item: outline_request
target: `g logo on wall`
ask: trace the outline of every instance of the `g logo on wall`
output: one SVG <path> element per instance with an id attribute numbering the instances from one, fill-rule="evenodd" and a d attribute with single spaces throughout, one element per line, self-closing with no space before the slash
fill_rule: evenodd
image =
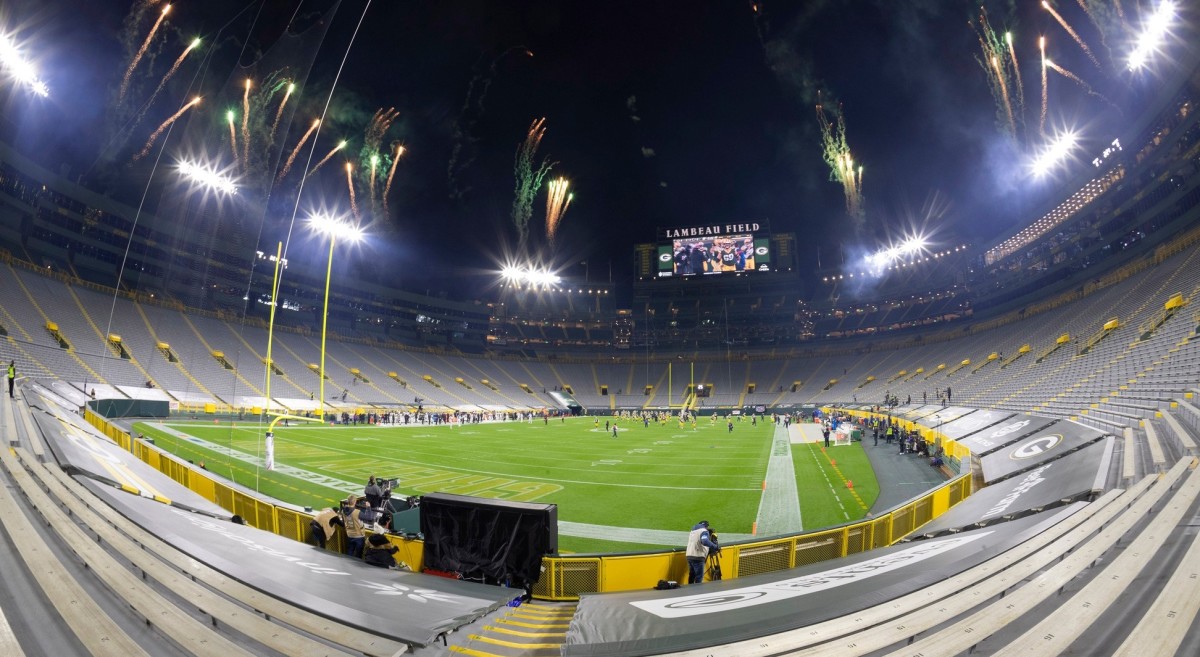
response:
<path id="1" fill-rule="evenodd" d="M 1023 428 L 1029 424 L 1031 420 L 1023 420 L 1018 422 L 1013 423 L 1002 426 L 993 431 L 989 436 L 991 438 L 999 438 L 1017 431 Z"/>
<path id="2" fill-rule="evenodd" d="M 768 248 L 764 246 L 760 246 L 755 249 L 754 254 L 761 256 L 768 254 Z"/>
<path id="3" fill-rule="evenodd" d="M 1010 456 L 1011 459 L 1017 460 L 1035 457 L 1058 446 L 1065 438 L 1060 434 L 1051 434 L 1031 439 L 1023 443 L 1014 450 Z"/>
<path id="4" fill-rule="evenodd" d="M 672 258 L 671 254 L 667 253 L 661 253 L 659 257 L 660 262 L 671 262 Z"/>

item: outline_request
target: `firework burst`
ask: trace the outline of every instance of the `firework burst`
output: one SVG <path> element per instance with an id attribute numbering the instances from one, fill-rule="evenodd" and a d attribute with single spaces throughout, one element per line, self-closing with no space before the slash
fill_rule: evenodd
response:
<path id="1" fill-rule="evenodd" d="M 573 198 L 573 194 L 569 192 L 569 180 L 564 177 L 560 177 L 549 182 L 546 209 L 546 235 L 552 246 L 556 239 L 558 228 Z"/>
<path id="2" fill-rule="evenodd" d="M 1039 37 L 1039 45 L 1041 56 L 1041 100 L 1039 130 L 1039 134 L 1044 137 L 1045 135 L 1045 126 L 1048 110 L 1048 89 L 1047 60 L 1045 54 L 1045 36 Z"/>
<path id="3" fill-rule="evenodd" d="M 389 214 L 388 204 L 388 200 L 392 186 L 393 179 L 395 174 L 400 157 L 404 154 L 406 149 L 403 145 L 394 144 L 397 148 L 388 173 L 383 193 L 383 205 L 385 214 Z"/>
<path id="4" fill-rule="evenodd" d="M 249 125 L 250 115 L 250 93 L 252 86 L 252 82 L 249 78 L 245 80 L 243 99 L 243 110 L 241 126 L 242 146 L 243 150 L 242 155 L 242 159 L 243 167 L 247 166 L 249 157 L 250 133 Z"/>
<path id="5" fill-rule="evenodd" d="M 363 147 L 360 152 L 361 160 L 370 163 L 370 172 L 368 178 L 368 185 L 369 201 L 372 213 L 377 213 L 382 200 L 377 193 L 377 172 L 379 165 L 383 161 L 381 147 L 387 132 L 399 116 L 399 112 L 393 108 L 380 109 L 375 112 L 364 133 Z"/>
<path id="6" fill-rule="evenodd" d="M 290 171 L 301 149 L 308 140 L 320 125 L 320 119 L 314 119 L 310 127 L 302 136 L 287 158 L 284 166 L 281 170 L 277 178 L 277 182 L 282 180 Z"/>
<path id="7" fill-rule="evenodd" d="M 228 110 L 226 114 L 227 123 L 229 128 L 230 145 L 233 158 L 235 164 L 239 163 L 239 152 L 237 144 L 237 135 L 235 126 L 236 122 L 236 116 L 234 110 Z"/>
<path id="8" fill-rule="evenodd" d="M 1011 36 L 1007 34 L 1002 40 L 990 25 L 986 12 L 981 6 L 977 22 L 969 23 L 977 35 L 981 51 L 976 60 L 986 73 L 989 88 L 996 102 L 997 124 L 1015 140 L 1019 137 L 1019 125 L 1023 123 L 1021 111 L 1014 111 L 1009 89 L 1018 88 L 1018 101 L 1024 98 L 1018 82 L 1010 77 L 1016 69 L 1016 58 L 1011 43 Z M 1023 101 L 1019 105 L 1023 110 Z M 1019 72 L 1015 76 L 1019 80 Z"/>
<path id="9" fill-rule="evenodd" d="M 862 192 L 862 166 L 858 167 L 857 172 L 846 138 L 846 130 L 843 112 L 839 106 L 832 122 L 822 104 L 818 103 L 816 111 L 821 130 L 824 159 L 830 168 L 830 180 L 842 184 L 844 193 L 847 213 L 855 222 L 860 224 L 864 218 L 864 198 Z"/>
<path id="10" fill-rule="evenodd" d="M 1087 56 L 1097 69 L 1103 70 L 1101 64 L 1085 41 L 1080 36 L 1066 21 L 1059 13 L 1054 10 L 1047 0 L 1042 0 L 1042 6 L 1063 28 L 1075 41 Z"/>
<path id="11" fill-rule="evenodd" d="M 514 170 L 516 183 L 511 216 L 517 231 L 519 242 L 524 245 L 528 237 L 528 223 L 532 214 L 533 203 L 541 187 L 545 177 L 555 165 L 546 158 L 537 163 L 537 151 L 546 130 L 544 117 L 534 121 L 529 128 L 525 139 L 518 148 L 515 160 Z"/>
<path id="12" fill-rule="evenodd" d="M 309 172 L 306 177 L 314 174 L 319 170 L 337 153 L 342 150 L 347 146 L 347 141 L 341 141 L 318 162 Z"/>
<path id="13" fill-rule="evenodd" d="M 136 161 L 148 155 L 151 148 L 154 143 L 168 127 L 176 121 L 187 111 L 201 102 L 201 97 L 195 97 L 160 125 L 150 136 L 142 150 L 134 156 L 133 160 Z"/>
<path id="14" fill-rule="evenodd" d="M 1085 81 L 1070 71 L 1047 59 L 1045 62 L 1045 66 L 1055 71 L 1074 82 L 1089 95 L 1097 98 L 1120 112 L 1120 108 L 1105 96 L 1096 91 Z"/>
<path id="15" fill-rule="evenodd" d="M 146 109 L 150 106 L 168 82 L 175 74 L 179 69 L 190 52 L 199 46 L 201 42 L 200 38 L 196 38 L 188 45 L 175 61 L 171 67 L 161 80 L 145 104 Z"/>
<path id="16" fill-rule="evenodd" d="M 171 9 L 171 5 L 167 4 L 163 9 L 141 46 L 135 54 L 130 63 L 123 77 L 118 94 L 118 103 L 123 102 L 126 95 L 134 72 L 141 60 L 145 55 L 155 36 Z"/>
<path id="17" fill-rule="evenodd" d="M 1020 71 L 1011 33 L 1006 32 L 1005 36 L 1005 40 L 1010 57 L 1017 93 L 1017 102 L 1020 116 L 1024 116 L 1025 106 L 1023 87 Z"/>
<path id="18" fill-rule="evenodd" d="M 380 160 L 380 156 L 377 154 L 371 156 L 369 161 L 370 169 L 368 187 L 369 197 L 371 204 L 372 215 L 377 214 L 376 191 L 376 185 L 377 171 Z"/>
<path id="19" fill-rule="evenodd" d="M 353 165 L 348 161 L 345 166 L 347 183 L 352 211 L 356 219 L 360 218 L 360 212 L 357 202 L 353 178 Z"/>
<path id="20" fill-rule="evenodd" d="M 1016 136 L 1016 125 L 1012 106 L 1008 90 L 1006 77 L 1001 67 L 1000 60 L 998 57 L 992 57 L 992 65 L 997 79 L 998 79 L 1003 102 L 1003 106 L 1006 112 L 1009 131 L 1012 135 Z"/>
<path id="21" fill-rule="evenodd" d="M 270 129 L 270 136 L 269 141 L 273 141 L 283 114 L 286 105 L 295 89 L 295 82 L 288 82 L 286 91 L 277 110 Z"/>

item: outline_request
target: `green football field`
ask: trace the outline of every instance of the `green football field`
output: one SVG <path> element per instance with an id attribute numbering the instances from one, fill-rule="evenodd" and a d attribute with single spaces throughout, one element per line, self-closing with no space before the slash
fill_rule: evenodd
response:
<path id="1" fill-rule="evenodd" d="M 404 495 L 440 492 L 558 505 L 559 521 L 615 528 L 686 531 L 698 520 L 707 519 L 723 533 L 752 534 L 760 503 L 775 427 L 769 422 L 735 421 L 732 433 L 724 423 L 701 418 L 695 428 L 673 420 L 664 425 L 622 419 L 614 439 L 604 417 L 457 426 L 276 426 L 275 471 L 262 469 L 264 424 L 223 422 L 219 424 L 191 422 L 139 423 L 133 426 L 169 452 L 204 465 L 209 471 L 287 502 L 316 508 L 332 506 L 349 492 L 360 493 L 369 475 L 400 479 L 399 490 Z M 879 493 L 875 478 L 860 444 L 823 450 L 814 445 L 792 444 L 792 457 L 805 531 L 862 518 Z M 560 549 L 569 552 L 612 552 L 662 548 L 662 543 L 577 537 L 560 529 Z"/>

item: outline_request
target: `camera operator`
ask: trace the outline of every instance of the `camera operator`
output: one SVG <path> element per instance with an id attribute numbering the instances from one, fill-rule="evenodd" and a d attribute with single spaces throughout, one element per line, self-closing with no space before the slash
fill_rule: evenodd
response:
<path id="1" fill-rule="evenodd" d="M 710 553 L 720 554 L 720 547 L 715 540 L 716 536 L 710 531 L 708 521 L 702 520 L 695 525 L 689 534 L 686 555 L 689 568 L 689 584 L 701 583 L 703 580 L 705 563 Z"/>
<path id="2" fill-rule="evenodd" d="M 364 490 L 364 496 L 371 508 L 380 508 L 383 498 L 383 491 L 378 482 L 376 476 L 371 476 Z"/>

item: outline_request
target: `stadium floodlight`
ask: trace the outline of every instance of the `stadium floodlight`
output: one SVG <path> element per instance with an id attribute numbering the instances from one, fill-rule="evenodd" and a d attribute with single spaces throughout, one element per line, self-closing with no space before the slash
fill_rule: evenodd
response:
<path id="1" fill-rule="evenodd" d="M 36 69 L 33 64 L 26 59 L 10 36 L 6 34 L 0 34 L 0 67 L 10 76 L 19 83 L 28 87 L 36 94 L 43 97 L 48 97 L 49 93 L 48 86 L 38 77 Z"/>
<path id="2" fill-rule="evenodd" d="M 193 161 L 184 160 L 178 164 L 177 169 L 185 178 L 194 184 L 211 191 L 220 192 L 227 195 L 236 195 L 238 191 L 235 181 L 229 176 L 218 170 L 213 166 L 206 166 Z"/>
<path id="3" fill-rule="evenodd" d="M 914 236 L 907 239 L 900 246 L 900 250 L 902 254 L 913 254 L 918 253 L 925 249 L 927 242 L 922 236 Z"/>
<path id="4" fill-rule="evenodd" d="M 340 217 L 328 214 L 314 214 L 309 216 L 307 222 L 310 228 L 319 233 L 335 239 L 348 241 L 354 243 L 362 241 L 365 237 L 365 233 L 361 227 Z"/>
<path id="5" fill-rule="evenodd" d="M 520 281 L 523 276 L 523 271 L 519 268 L 512 265 L 506 265 L 501 271 L 501 276 L 507 281 L 515 283 Z"/>
<path id="6" fill-rule="evenodd" d="M 1163 45 L 1176 17 L 1176 3 L 1172 0 L 1163 0 L 1154 11 L 1146 20 L 1142 30 L 1135 40 L 1135 46 L 1128 59 L 1128 69 L 1132 71 L 1137 70 L 1145 66 L 1152 55 L 1157 52 Z"/>
<path id="7" fill-rule="evenodd" d="M 1043 150 L 1041 154 L 1037 156 L 1031 166 L 1031 171 L 1037 176 L 1043 176 L 1069 156 L 1076 146 L 1079 138 L 1073 131 L 1067 131 L 1057 136 L 1051 144 Z"/>
<path id="8" fill-rule="evenodd" d="M 501 269 L 500 275 L 503 280 L 514 285 L 524 285 L 531 288 L 553 289 L 561 283 L 561 277 L 546 268 L 531 266 L 519 266 L 508 264 Z"/>

